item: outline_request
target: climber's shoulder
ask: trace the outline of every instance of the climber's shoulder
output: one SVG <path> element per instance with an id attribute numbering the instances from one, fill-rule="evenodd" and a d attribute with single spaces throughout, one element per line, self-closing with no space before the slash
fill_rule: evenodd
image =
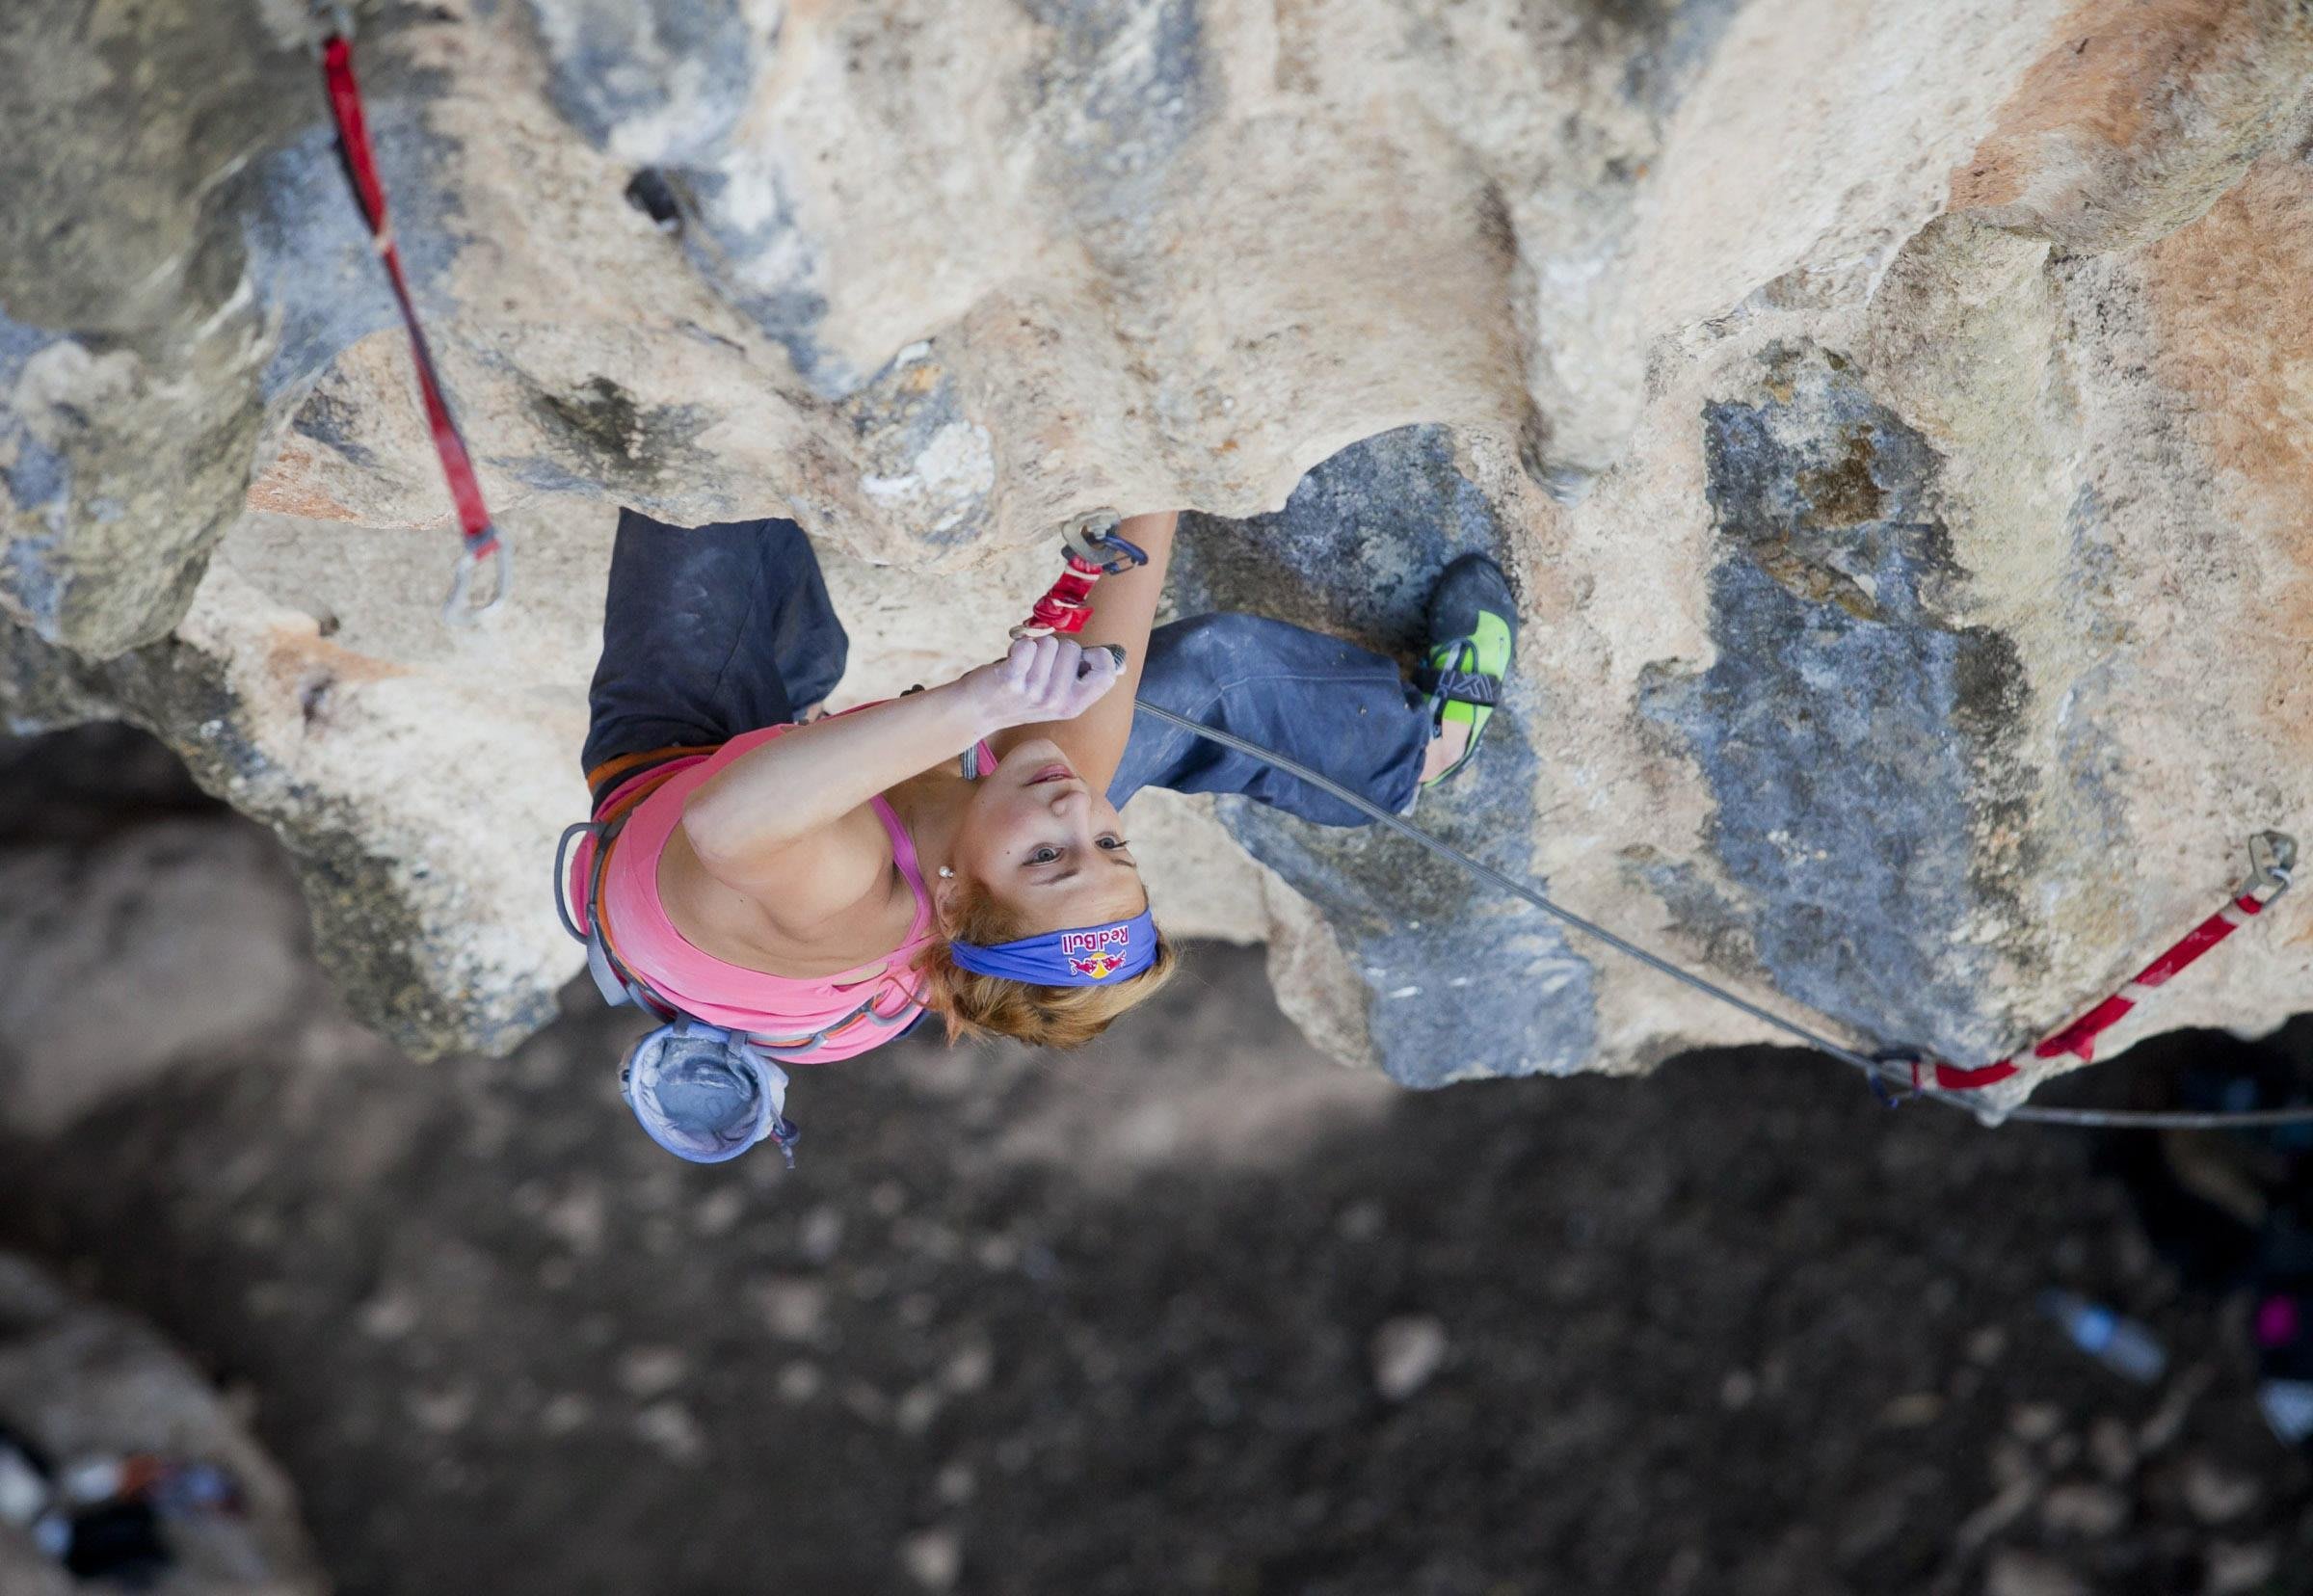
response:
<path id="1" fill-rule="evenodd" d="M 880 921 L 912 902 L 913 888 L 898 877 L 892 841 L 875 810 L 864 804 L 797 839 L 704 858 L 678 828 L 658 864 L 660 896 L 671 919 L 694 942 L 734 940 L 756 944 L 814 944 L 857 922 Z"/>

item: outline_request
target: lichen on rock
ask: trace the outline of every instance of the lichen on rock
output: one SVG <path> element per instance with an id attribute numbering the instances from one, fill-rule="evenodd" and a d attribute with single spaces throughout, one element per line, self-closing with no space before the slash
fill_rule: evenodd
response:
<path id="1" fill-rule="evenodd" d="M 18 728 L 113 714 L 147 724 L 298 854 L 325 955 L 365 1015 L 419 1052 L 512 1045 L 577 966 L 544 909 L 549 839 L 582 801 L 573 765 L 615 505 L 695 521 L 784 511 L 819 540 L 857 645 L 846 699 L 891 691 L 979 658 L 1049 573 L 1053 529 L 1093 505 L 1190 509 L 1178 603 L 1262 609 L 1410 655 L 1424 582 L 1458 549 L 1493 549 L 1520 583 L 1525 639 L 1509 708 L 1471 779 L 1422 800 L 1424 824 L 1761 1001 L 1821 1014 L 1858 1043 L 1928 1045 L 1981 1063 L 2068 1018 L 2221 898 L 2251 830 L 2313 826 L 2302 669 L 2313 319 L 2288 288 L 2313 267 L 2313 13 L 2288 0 L 1666 0 L 1239 6 L 1217 0 L 915 0 L 797 8 L 761 0 L 361 7 L 360 66 L 414 292 L 517 558 L 517 599 L 485 629 L 444 631 L 432 611 L 454 541 L 397 323 L 336 171 L 296 5 L 40 1 L 0 48 L 27 93 L 0 102 L 0 174 L 23 203 L 0 226 L 1 706 Z M 1153 794 L 1138 812 L 1159 909 L 1183 932 L 1266 939 L 1288 1009 L 1329 1048 L 1416 1084 L 1525 1071 L 1624 1070 L 1760 1029 L 1408 857 L 1394 841 Z M 2292 902 L 2114 1038 L 2184 1024 L 2267 1027 L 2313 996 L 2313 937 Z"/>

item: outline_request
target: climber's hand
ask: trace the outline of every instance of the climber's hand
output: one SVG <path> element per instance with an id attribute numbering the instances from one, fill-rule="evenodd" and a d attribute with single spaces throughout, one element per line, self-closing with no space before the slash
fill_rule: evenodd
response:
<path id="1" fill-rule="evenodd" d="M 1017 640 L 1004 658 L 970 672 L 959 682 L 980 711 L 987 732 L 1021 725 L 1074 720 L 1116 686 L 1121 675 L 1114 656 L 1105 649 L 1087 651 L 1076 642 L 1057 636 Z"/>

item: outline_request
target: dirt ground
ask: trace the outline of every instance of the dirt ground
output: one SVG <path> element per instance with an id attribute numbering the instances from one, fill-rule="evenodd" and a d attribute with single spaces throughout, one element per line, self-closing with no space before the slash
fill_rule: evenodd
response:
<path id="1" fill-rule="evenodd" d="M 388 1052 L 314 997 L 49 1135 L 0 1141 L 0 1242 L 53 1261 L 86 1291 L 149 1317 L 247 1401 L 257 1432 L 302 1487 L 314 1537 L 347 1596 L 851 1596 L 935 1591 L 1246 1596 L 1811 1596 L 1814 1592 L 2176 1596 L 2313 1592 L 2313 1475 L 2257 1418 L 2241 1302 L 2186 1291 L 2080 1133 L 2021 1127 L 1993 1131 L 1925 1104 L 1888 1113 L 1834 1064 L 1769 1050 L 1689 1057 L 1644 1080 L 1531 1080 L 1409 1094 L 1318 1059 L 1275 1011 L 1253 952 L 1206 945 L 1156 1010 L 1074 1058 L 921 1044 L 802 1077 L 789 1106 L 805 1131 L 792 1174 L 767 1151 L 712 1171 L 657 1153 L 624 1116 L 614 1065 L 634 1025 L 574 988 L 564 1019 L 511 1058 L 416 1066 Z M 0 850 L 87 850 L 124 829 L 209 811 L 117 747 L 93 781 L 51 744 L 0 756 Z M 2034 1306 L 2052 1283 L 2119 1305 L 2154 1325 L 2172 1354 L 2165 1380 L 2136 1387 L 2076 1351 Z M 2140 1053 L 2089 1087 L 2108 1100 L 2163 1066 Z M 2166 1044 L 2168 1057 L 2233 1045 L 2202 1036 Z M 2277 1045 L 2313 1063 L 2303 1021 Z"/>

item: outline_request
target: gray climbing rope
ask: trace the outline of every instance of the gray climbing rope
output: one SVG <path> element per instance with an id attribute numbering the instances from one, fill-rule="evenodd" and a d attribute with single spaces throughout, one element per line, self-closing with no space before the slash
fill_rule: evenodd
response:
<path id="1" fill-rule="evenodd" d="M 2105 1109 L 2025 1104 L 1998 1111 L 1930 1085 L 1916 1085 L 1910 1066 L 1876 1058 L 1800 1023 L 1776 1014 L 1556 904 L 1533 888 L 1476 859 L 1308 766 L 1245 739 L 1140 700 L 1135 710 L 1263 762 L 1342 801 L 1382 826 L 1411 839 L 1479 879 L 1662 973 L 1862 1072 L 1870 1080 L 1990 1120 L 2004 1119 L 2078 1127 L 2193 1130 L 2239 1129 L 2313 1123 L 2313 1106 L 2234 1111 Z"/>

